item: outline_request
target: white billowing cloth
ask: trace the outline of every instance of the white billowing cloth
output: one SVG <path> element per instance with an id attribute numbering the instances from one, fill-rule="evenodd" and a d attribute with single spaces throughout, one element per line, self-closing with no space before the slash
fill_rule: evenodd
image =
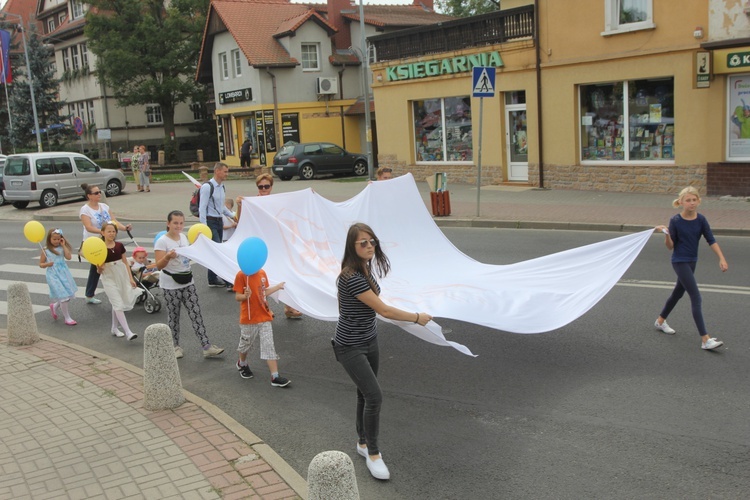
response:
<path id="1" fill-rule="evenodd" d="M 408 174 L 395 179 L 372 183 L 350 200 L 336 203 L 323 198 L 310 189 L 261 197 L 243 197 L 241 219 L 234 235 L 221 245 L 201 236 L 189 248 L 181 248 L 176 251 L 211 269 L 224 279 L 233 282 L 238 269 L 237 250 L 246 237 L 257 236 L 267 244 L 269 253 L 264 269 L 273 283 L 286 282 L 285 289 L 279 292 L 279 299 L 309 316 L 334 322 L 338 317 L 336 278 L 339 273 L 348 228 L 355 222 L 364 222 L 372 227 L 392 265 L 390 274 L 380 281 L 383 301 L 407 311 L 425 311 L 436 317 L 450 318 L 515 333 L 541 333 L 562 327 L 584 314 L 609 292 L 635 259 L 654 230 L 648 230 L 510 265 L 491 265 L 480 263 L 460 252 L 437 227 L 425 207 L 412 176 Z M 435 344 L 453 347 L 466 354 L 472 354 L 465 346 L 446 340 L 437 324 L 432 322 L 425 327 L 403 322 L 392 322 L 418 337 Z"/>

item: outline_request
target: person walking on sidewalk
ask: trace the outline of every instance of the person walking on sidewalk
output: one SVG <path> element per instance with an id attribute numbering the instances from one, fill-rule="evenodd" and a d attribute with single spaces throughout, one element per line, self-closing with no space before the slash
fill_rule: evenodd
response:
<path id="1" fill-rule="evenodd" d="M 46 246 L 41 253 L 39 266 L 46 269 L 46 278 L 50 291 L 50 308 L 53 319 L 58 320 L 57 308 L 61 310 L 64 316 L 66 325 L 73 326 L 78 323 L 70 317 L 68 305 L 69 301 L 75 297 L 77 286 L 66 262 L 72 258 L 72 248 L 64 237 L 61 229 L 53 228 L 48 231 L 46 242 Z"/>
<path id="2" fill-rule="evenodd" d="M 261 269 L 256 273 L 249 276 L 240 271 L 236 275 L 233 288 L 236 300 L 240 303 L 240 339 L 238 347 L 239 359 L 236 365 L 241 377 L 245 379 L 253 378 L 253 374 L 247 363 L 247 354 L 253 348 L 256 338 L 260 336 L 260 358 L 266 360 L 271 376 L 271 385 L 275 387 L 287 387 L 291 382 L 278 374 L 278 356 L 275 350 L 272 328 L 273 315 L 267 303 L 267 296 L 272 294 L 279 290 L 284 288 L 284 281 L 269 288 L 267 274 Z"/>
<path id="3" fill-rule="evenodd" d="M 696 188 L 691 186 L 683 189 L 673 204 L 674 208 L 681 207 L 681 212 L 670 219 L 669 226 L 657 226 L 656 229 L 665 233 L 665 243 L 667 248 L 672 251 L 672 266 L 677 276 L 677 282 L 655 323 L 655 327 L 663 333 L 674 334 L 675 330 L 667 324 L 666 319 L 686 291 L 690 297 L 693 318 L 702 340 L 702 349 L 711 350 L 722 346 L 723 342 L 709 336 L 705 326 L 702 311 L 702 300 L 694 274 L 698 257 L 698 246 L 702 235 L 719 259 L 719 267 L 722 272 L 727 271 L 728 265 L 720 248 L 713 235 L 707 219 L 696 211 L 702 199 Z"/>
<path id="4" fill-rule="evenodd" d="M 127 252 L 123 244 L 117 241 L 117 223 L 109 220 L 102 228 L 102 235 L 107 251 L 105 262 L 98 268 L 98 272 L 101 274 L 105 292 L 110 302 L 112 309 L 112 321 L 111 334 L 116 337 L 126 337 L 128 341 L 134 340 L 139 336 L 130 330 L 124 312 L 132 310 L 136 301 L 144 290 L 137 288 L 126 257 Z M 118 323 L 123 328 L 124 333 L 118 329 Z"/>
<path id="5" fill-rule="evenodd" d="M 149 160 L 150 154 L 146 149 L 146 145 L 141 145 L 139 149 L 138 164 L 139 164 L 140 180 L 139 184 L 144 192 L 150 192 L 150 178 L 151 174 L 150 159 Z"/>
<path id="6" fill-rule="evenodd" d="M 102 235 L 101 231 L 103 226 L 106 222 L 116 220 L 107 204 L 100 202 L 102 195 L 101 189 L 97 185 L 82 184 L 81 187 L 84 191 L 87 202 L 79 211 L 79 217 L 83 225 L 83 242 L 89 237 L 95 237 L 100 238 Z M 99 304 L 102 302 L 95 297 L 96 291 L 99 281 L 100 276 L 98 272 L 97 267 L 92 264 L 89 270 L 85 294 L 87 304 Z M 130 224 L 126 225 L 116 222 L 118 230 L 129 230 L 133 227 Z"/>
<path id="7" fill-rule="evenodd" d="M 169 213 L 167 219 L 167 232 L 157 240 L 154 246 L 156 266 L 162 271 L 159 280 L 159 285 L 163 292 L 168 310 L 168 324 L 172 332 L 176 358 L 182 358 L 184 354 L 180 344 L 180 319 L 181 305 L 184 305 L 192 322 L 192 327 L 202 346 L 204 358 L 217 357 L 225 350 L 211 344 L 207 336 L 188 258 L 177 254 L 174 249 L 189 246 L 188 238 L 183 234 L 184 224 L 184 214 L 180 211 L 176 210 Z"/>
<path id="8" fill-rule="evenodd" d="M 139 160 L 140 154 L 140 150 L 138 145 L 134 145 L 133 152 L 131 158 L 130 164 L 132 173 L 136 184 L 137 192 L 143 192 L 140 182 L 140 165 Z"/>
<path id="9" fill-rule="evenodd" d="M 214 167 L 212 179 L 202 185 L 200 189 L 199 217 L 201 223 L 205 224 L 211 229 L 213 242 L 222 243 L 223 231 L 223 215 L 234 219 L 234 213 L 225 206 L 225 188 L 223 184 L 227 177 L 229 168 L 225 163 L 217 162 Z M 208 269 L 207 274 L 209 287 L 218 287 L 225 288 L 229 283 L 225 282 L 210 269 Z"/>
<path id="10" fill-rule="evenodd" d="M 408 312 L 386 304 L 379 298 L 380 288 L 376 280 L 375 271 L 381 279 L 390 271 L 390 263 L 372 229 L 364 223 L 355 223 L 348 230 L 340 274 L 337 279 L 339 315 L 334 338 L 332 342 L 335 356 L 357 387 L 356 429 L 358 436 L 357 453 L 366 458 L 366 464 L 373 477 L 383 480 L 390 479 L 390 473 L 380 454 L 378 442 L 380 409 L 382 401 L 382 394 L 377 378 L 379 363 L 376 314 L 392 320 L 411 322 L 424 326 L 433 318 L 427 313 Z"/>

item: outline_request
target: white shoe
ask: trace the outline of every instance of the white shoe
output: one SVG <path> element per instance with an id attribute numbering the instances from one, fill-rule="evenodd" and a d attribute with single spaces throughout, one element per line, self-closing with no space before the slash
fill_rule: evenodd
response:
<path id="1" fill-rule="evenodd" d="M 659 324 L 657 319 L 654 324 L 655 328 L 666 334 L 670 334 L 671 335 L 676 333 L 674 329 L 673 329 L 667 324 L 666 320 L 661 324 Z"/>
<path id="2" fill-rule="evenodd" d="M 175 357 L 178 359 L 183 358 L 184 354 L 182 349 L 179 345 L 174 347 L 175 353 Z"/>
<path id="3" fill-rule="evenodd" d="M 369 456 L 368 455 L 366 445 L 363 449 L 358 443 L 356 446 L 357 452 L 360 456 L 365 457 Z"/>
<path id="4" fill-rule="evenodd" d="M 130 341 L 134 340 L 138 338 L 138 335 L 134 333 L 131 332 L 131 333 L 127 335 L 127 340 Z"/>
<path id="5" fill-rule="evenodd" d="M 717 339 L 713 338 L 709 338 L 707 341 L 702 343 L 702 349 L 707 350 L 712 350 L 717 348 L 723 345 L 723 341 L 718 341 Z"/>
<path id="6" fill-rule="evenodd" d="M 112 332 L 111 332 L 113 336 L 120 338 L 125 336 L 125 333 L 116 328 L 117 329 L 112 330 Z"/>
<path id="7" fill-rule="evenodd" d="M 373 460 L 367 454 L 366 460 L 366 464 L 372 476 L 378 479 L 382 480 L 386 480 L 390 479 L 390 473 L 382 458 L 382 455 L 379 455 L 377 459 Z"/>

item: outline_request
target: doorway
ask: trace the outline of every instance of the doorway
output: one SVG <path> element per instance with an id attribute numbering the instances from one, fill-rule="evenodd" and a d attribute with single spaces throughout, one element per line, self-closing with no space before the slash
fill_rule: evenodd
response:
<path id="1" fill-rule="evenodd" d="M 511 92 L 506 94 L 506 105 L 505 109 L 506 117 L 506 149 L 508 153 L 507 163 L 508 165 L 508 180 L 528 182 L 528 152 L 527 119 L 525 99 L 521 98 L 518 94 L 523 94 L 523 92 Z"/>

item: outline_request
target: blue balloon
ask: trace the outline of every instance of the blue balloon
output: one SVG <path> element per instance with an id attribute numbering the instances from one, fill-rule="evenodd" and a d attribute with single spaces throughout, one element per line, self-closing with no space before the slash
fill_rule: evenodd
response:
<path id="1" fill-rule="evenodd" d="M 240 244 L 237 251 L 237 260 L 241 270 L 244 274 L 249 276 L 254 274 L 261 270 L 267 260 L 268 254 L 268 249 L 264 241 L 257 237 L 249 237 Z"/>
<path id="2" fill-rule="evenodd" d="M 168 231 L 164 230 L 158 233 L 157 233 L 154 239 L 154 246 L 155 246 L 157 241 L 163 236 L 168 233 L 166 232 Z"/>

